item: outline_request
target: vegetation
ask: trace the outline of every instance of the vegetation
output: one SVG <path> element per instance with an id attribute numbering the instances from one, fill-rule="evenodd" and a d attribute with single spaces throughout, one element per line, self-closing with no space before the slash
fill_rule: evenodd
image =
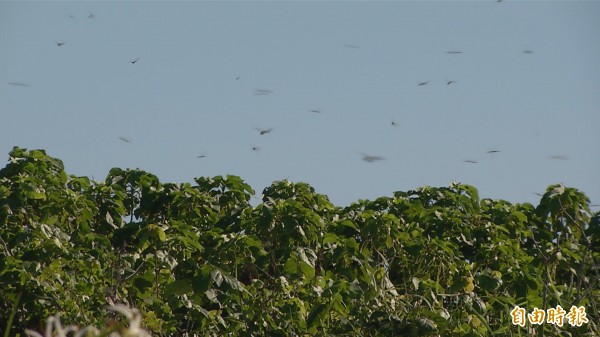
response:
<path id="1" fill-rule="evenodd" d="M 80 328 L 72 325 L 63 327 L 58 314 L 56 316 L 50 317 L 47 321 L 45 333 L 44 335 L 32 330 L 24 330 L 29 337 L 66 337 L 70 334 L 76 337 L 150 337 L 147 331 L 141 328 L 141 315 L 137 309 L 131 309 L 123 305 L 115 305 L 108 308 L 109 310 L 122 314 L 126 319 L 127 323 L 116 323 L 103 329 L 103 331 L 98 330 L 96 327 L 90 326 L 84 328 Z"/>
<path id="2" fill-rule="evenodd" d="M 66 174 L 62 162 L 41 151 L 14 147 L 9 162 L 0 172 L 0 332 L 5 336 L 25 336 L 25 328 L 43 332 L 47 318 L 59 313 L 62 320 L 82 325 L 107 326 L 118 317 L 106 318 L 106 305 L 121 304 L 140 309 L 143 327 L 154 336 L 457 336 L 462 337 L 495 336 L 600 336 L 600 295 L 600 215 L 589 210 L 589 199 L 580 191 L 560 185 L 550 185 L 537 206 L 479 198 L 476 188 L 455 182 L 448 187 L 425 187 L 372 200 L 361 200 L 341 209 L 305 183 L 276 182 L 264 190 L 261 203 L 253 207 L 248 201 L 255 192 L 237 176 L 195 178 L 195 184 L 161 183 L 155 175 L 139 170 L 112 169 L 103 183 Z M 548 324 L 512 325 L 511 310 L 517 305 L 527 310 L 555 308 L 559 305 L 567 311 L 573 306 L 586 308 L 588 322 L 580 326 Z"/>

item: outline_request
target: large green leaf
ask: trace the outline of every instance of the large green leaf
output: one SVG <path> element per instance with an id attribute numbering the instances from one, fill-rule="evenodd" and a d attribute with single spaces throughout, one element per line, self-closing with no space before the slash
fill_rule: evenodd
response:
<path id="1" fill-rule="evenodd" d="M 173 282 L 165 286 L 164 291 L 165 296 L 181 295 L 190 293 L 193 291 L 192 280 L 190 279 L 181 279 Z"/>

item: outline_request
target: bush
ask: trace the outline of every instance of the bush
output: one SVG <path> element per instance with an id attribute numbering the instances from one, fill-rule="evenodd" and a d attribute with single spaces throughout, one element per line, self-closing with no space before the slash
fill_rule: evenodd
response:
<path id="1" fill-rule="evenodd" d="M 44 151 L 15 148 L 10 154 L 10 161 L 0 174 L 0 331 L 18 336 L 25 328 L 42 331 L 46 317 L 59 313 L 62 320 L 93 326 L 105 326 L 104 306 L 113 302 L 140 309 L 144 328 L 155 336 L 306 336 L 310 335 L 379 336 L 518 336 L 535 331 L 546 336 L 599 336 L 600 214 L 591 212 L 588 198 L 578 190 L 560 185 L 550 185 L 537 206 L 480 198 L 475 187 L 454 183 L 447 187 L 425 187 L 371 200 L 361 200 L 346 207 L 337 207 L 306 183 L 276 182 L 263 191 L 262 203 L 252 207 L 249 202 L 254 191 L 237 176 L 195 178 L 195 184 L 162 184 L 156 176 L 140 170 L 112 169 L 103 182 L 67 175 L 60 160 L 47 156 Z M 563 309 L 585 307 L 589 322 L 582 324 L 511 324 L 511 311 L 518 306 L 527 310 L 556 308 L 559 304 Z"/>

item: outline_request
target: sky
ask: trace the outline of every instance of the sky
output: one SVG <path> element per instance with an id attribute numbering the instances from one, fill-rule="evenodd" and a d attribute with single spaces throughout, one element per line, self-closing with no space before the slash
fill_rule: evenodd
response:
<path id="1" fill-rule="evenodd" d="M 584 191 L 593 204 L 600 204 L 600 139 L 598 128 L 600 121 L 600 1 L 490 1 L 287 2 L 115 1 L 36 2 L 0 0 L 0 152 L 6 159 L 13 146 L 43 150 L 64 162 L 68 174 L 103 180 L 112 167 L 138 168 L 157 175 L 162 182 L 193 182 L 193 177 L 238 174 L 260 194 L 271 182 L 284 179 L 308 183 L 340 207 L 362 199 L 372 199 L 425 186 L 447 187 L 453 180 L 477 187 L 481 198 L 503 199 L 513 203 L 532 202 L 535 206 L 548 185 L 561 183 Z"/>

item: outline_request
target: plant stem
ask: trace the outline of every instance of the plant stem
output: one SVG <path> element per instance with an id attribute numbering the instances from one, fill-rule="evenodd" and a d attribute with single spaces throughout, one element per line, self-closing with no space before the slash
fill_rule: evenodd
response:
<path id="1" fill-rule="evenodd" d="M 18 294 L 14 305 L 11 311 L 11 313 L 8 319 L 5 332 L 3 337 L 9 337 L 10 330 L 20 302 L 23 293 L 22 289 Z"/>

